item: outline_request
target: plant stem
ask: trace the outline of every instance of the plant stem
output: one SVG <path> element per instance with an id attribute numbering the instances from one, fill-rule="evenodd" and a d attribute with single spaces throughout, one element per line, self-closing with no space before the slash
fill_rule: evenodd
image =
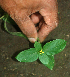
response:
<path id="1" fill-rule="evenodd" d="M 37 37 L 37 41 L 40 43 L 39 37 L 38 39 Z"/>
<path id="2" fill-rule="evenodd" d="M 3 19 L 4 15 L 1 17 L 0 16 L 0 20 Z"/>

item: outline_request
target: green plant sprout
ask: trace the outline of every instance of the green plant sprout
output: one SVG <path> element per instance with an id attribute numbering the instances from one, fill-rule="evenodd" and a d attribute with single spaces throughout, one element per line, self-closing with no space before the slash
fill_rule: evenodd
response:
<path id="1" fill-rule="evenodd" d="M 64 49 L 66 45 L 66 41 L 62 39 L 57 39 L 52 41 L 51 41 L 47 43 L 42 47 L 42 44 L 36 41 L 34 44 L 34 47 L 36 48 L 31 48 L 27 50 L 25 50 L 19 53 L 16 57 L 17 60 L 21 62 L 32 62 L 38 59 L 42 62 L 40 63 L 42 63 L 47 67 L 52 70 L 54 66 L 54 55 L 59 53 L 60 52 Z"/>
<path id="2" fill-rule="evenodd" d="M 38 58 L 40 60 L 42 64 L 43 64 L 51 70 L 53 69 L 55 60 L 54 59 L 54 55 L 59 53 L 60 52 L 64 50 L 62 49 L 64 49 L 66 45 L 66 41 L 62 39 L 57 39 L 49 42 L 44 45 L 43 45 L 39 42 L 39 38 L 37 43 L 37 40 L 34 44 L 34 48 L 31 48 L 27 50 L 25 50 L 21 52 L 15 57 L 18 61 L 23 62 L 32 62 L 37 60 Z M 6 22 L 12 23 L 10 22 L 11 20 L 14 21 L 8 16 L 10 15 L 6 14 L 0 18 L 1 19 L 5 20 L 4 21 L 4 27 L 7 32 L 13 35 L 15 35 L 23 37 L 27 39 L 29 39 L 21 32 L 12 32 L 8 31 L 6 24 Z"/>

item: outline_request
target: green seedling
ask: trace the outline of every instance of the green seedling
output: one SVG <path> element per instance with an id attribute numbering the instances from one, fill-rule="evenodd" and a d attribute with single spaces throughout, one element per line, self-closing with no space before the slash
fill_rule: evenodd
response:
<path id="1" fill-rule="evenodd" d="M 66 45 L 66 41 L 62 39 L 57 39 L 52 41 L 51 41 L 47 43 L 42 47 L 42 44 L 36 41 L 34 44 L 34 47 L 36 48 L 31 48 L 27 50 L 25 50 L 19 53 L 16 57 L 17 60 L 21 62 L 32 62 L 38 59 L 42 62 L 40 63 L 42 63 L 47 67 L 52 70 L 54 66 L 54 55 L 59 53 L 60 52 L 64 49 Z"/>
<path id="2" fill-rule="evenodd" d="M 43 45 L 40 43 L 36 41 L 34 44 L 34 48 L 31 48 L 27 50 L 25 50 L 19 53 L 15 58 L 20 62 L 32 62 L 37 60 L 38 58 L 40 60 L 42 64 L 43 64 L 51 70 L 53 69 L 55 60 L 54 59 L 54 55 L 59 53 L 60 52 L 64 50 L 62 49 L 64 49 L 66 45 L 66 41 L 62 39 L 58 39 L 51 41 L 47 43 L 44 45 Z M 13 35 L 15 35 L 23 37 L 27 39 L 29 39 L 21 32 L 12 32 L 8 31 L 6 24 L 6 22 L 7 22 L 11 23 L 11 19 L 13 21 L 9 16 L 10 15 L 6 14 L 0 18 L 1 19 L 5 20 L 4 21 L 4 27 L 7 32 Z"/>

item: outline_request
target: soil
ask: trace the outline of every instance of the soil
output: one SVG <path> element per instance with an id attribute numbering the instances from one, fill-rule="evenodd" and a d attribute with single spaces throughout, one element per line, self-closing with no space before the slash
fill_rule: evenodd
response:
<path id="1" fill-rule="evenodd" d="M 21 63 L 15 60 L 15 56 L 21 51 L 27 49 L 34 46 L 32 45 L 34 44 L 32 44 L 27 40 L 25 38 L 11 35 L 5 31 L 3 27 L 4 27 L 3 20 L 0 20 L 0 77 L 70 77 L 70 0 L 58 0 L 58 4 L 59 16 L 58 14 L 59 19 L 59 23 L 58 27 L 49 34 L 45 41 L 45 42 L 48 41 L 55 39 L 63 39 L 67 41 L 67 44 L 64 50 L 58 54 L 56 55 L 55 56 L 55 63 L 54 67 L 52 71 L 38 61 L 33 62 L 29 63 Z M 11 32 L 12 30 L 15 31 L 14 27 L 11 24 L 7 23 L 8 28 Z M 0 16 L 1 18 L 1 13 Z"/>

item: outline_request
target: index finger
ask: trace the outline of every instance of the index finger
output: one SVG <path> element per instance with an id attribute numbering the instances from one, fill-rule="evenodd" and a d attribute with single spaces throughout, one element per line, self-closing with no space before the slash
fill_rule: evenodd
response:
<path id="1" fill-rule="evenodd" d="M 46 9 L 42 9 L 41 8 L 40 13 L 43 17 L 44 18 L 44 22 L 43 22 L 41 27 L 38 33 L 38 36 L 40 40 L 40 42 L 43 42 L 50 32 L 57 27 L 58 23 L 57 15 L 58 17 L 57 13 L 58 13 L 57 9 L 45 8 Z"/>

